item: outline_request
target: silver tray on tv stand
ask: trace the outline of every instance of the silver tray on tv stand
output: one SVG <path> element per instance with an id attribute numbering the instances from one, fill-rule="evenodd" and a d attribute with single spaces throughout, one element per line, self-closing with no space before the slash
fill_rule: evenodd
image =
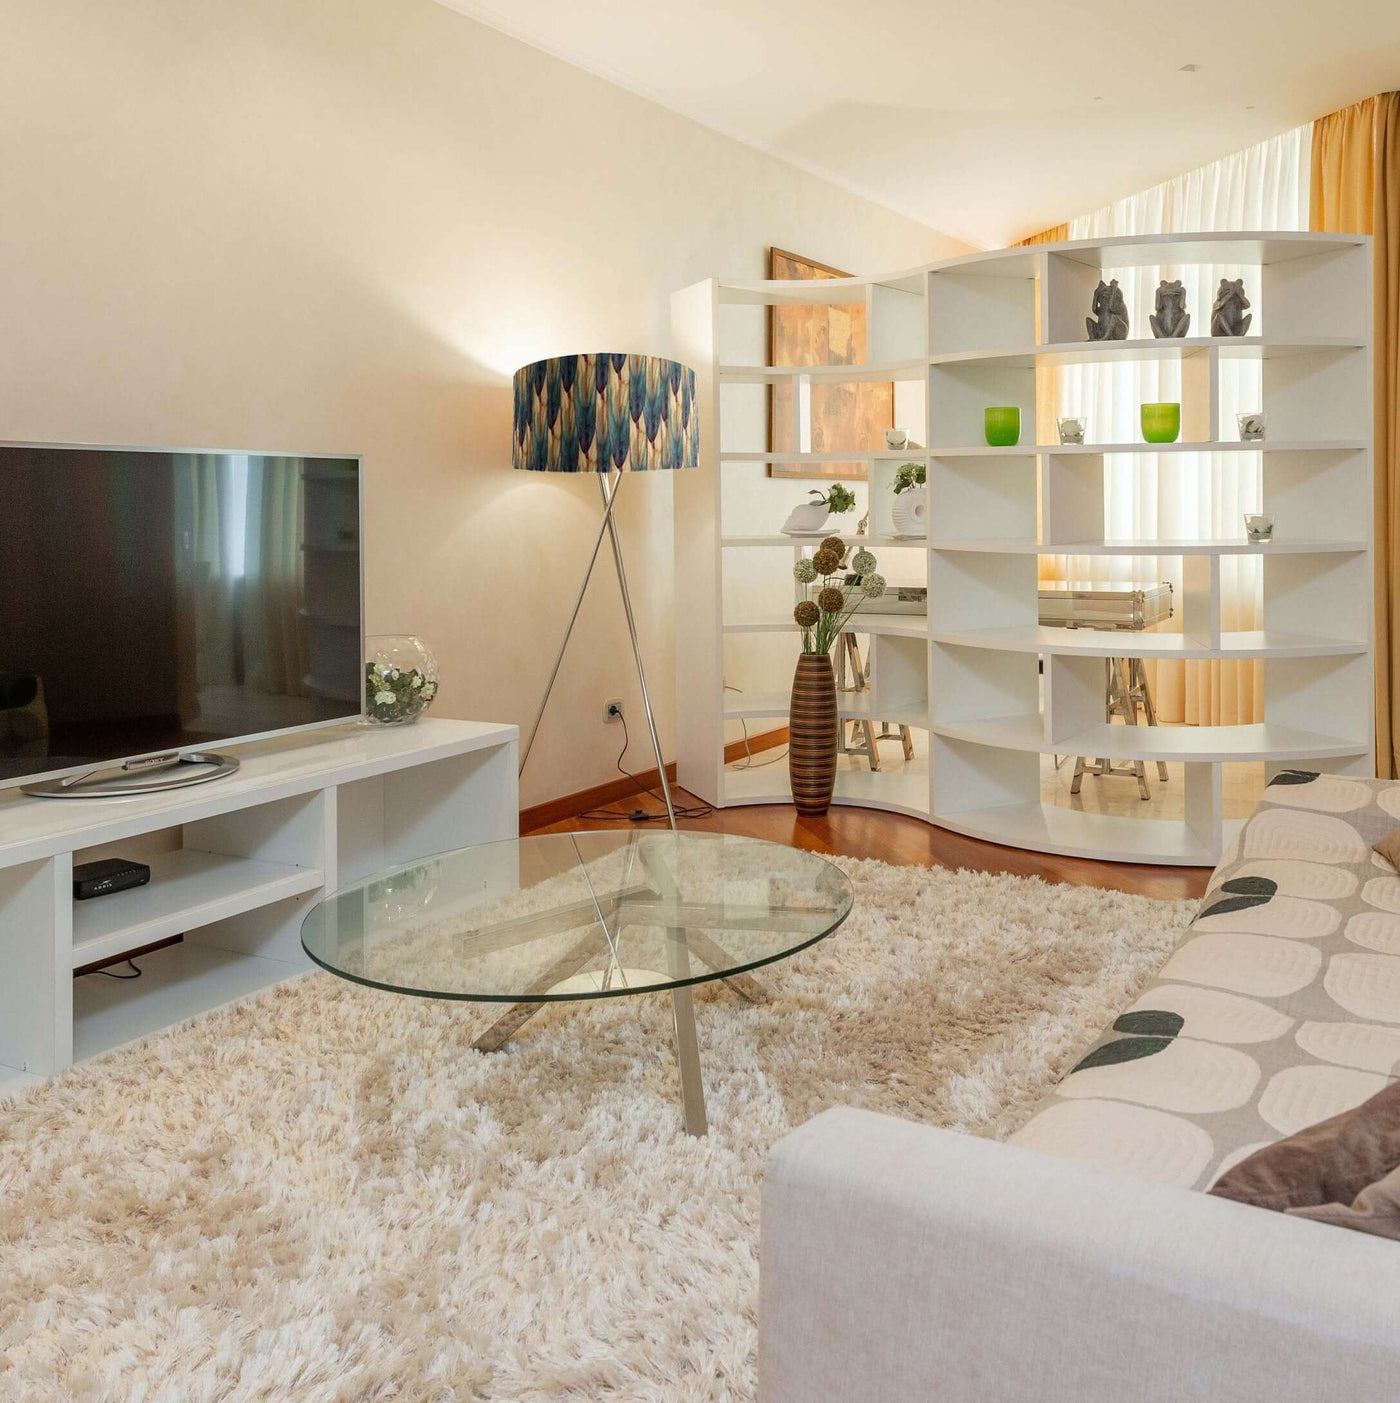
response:
<path id="1" fill-rule="evenodd" d="M 208 782 L 236 772 L 240 762 L 232 756 L 206 752 L 190 752 L 183 754 L 166 754 L 127 761 L 118 766 L 91 770 L 84 773 L 20 786 L 22 792 L 33 797 L 73 799 L 115 797 L 159 792 Z"/>

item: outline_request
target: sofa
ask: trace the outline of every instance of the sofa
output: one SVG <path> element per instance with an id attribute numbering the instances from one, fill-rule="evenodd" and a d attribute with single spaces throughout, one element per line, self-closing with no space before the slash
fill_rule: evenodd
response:
<path id="1" fill-rule="evenodd" d="M 761 1403 L 1124 1403 L 1307 1403 L 1400 1400 L 1400 1243 L 1215 1197 L 1203 1191 L 1254 1150 L 1362 1102 L 1400 1074 L 1400 875 L 1371 845 L 1400 824 L 1400 783 L 1287 770 L 1275 777 L 1214 873 L 1195 920 L 1148 990 L 1121 1012 L 1008 1144 L 845 1108 L 825 1112 L 780 1141 L 770 1159 L 763 1197 L 759 1361 Z"/>

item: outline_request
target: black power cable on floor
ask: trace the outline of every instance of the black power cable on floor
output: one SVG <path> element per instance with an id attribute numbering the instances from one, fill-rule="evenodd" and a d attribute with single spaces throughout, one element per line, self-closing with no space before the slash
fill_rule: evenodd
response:
<path id="1" fill-rule="evenodd" d="M 668 821 L 664 796 L 657 790 L 643 784 L 639 778 L 624 767 L 623 761 L 630 746 L 630 737 L 625 714 L 618 708 L 618 718 L 624 727 L 624 744 L 616 762 L 617 770 L 636 785 L 639 791 L 657 800 L 662 806 L 661 813 L 649 813 L 640 807 L 627 811 L 606 807 L 584 811 L 575 817 L 585 820 L 617 820 L 641 823 Z M 676 818 L 691 820 L 706 818 L 715 812 L 714 806 L 708 804 L 693 806 L 676 805 L 672 802 Z"/>

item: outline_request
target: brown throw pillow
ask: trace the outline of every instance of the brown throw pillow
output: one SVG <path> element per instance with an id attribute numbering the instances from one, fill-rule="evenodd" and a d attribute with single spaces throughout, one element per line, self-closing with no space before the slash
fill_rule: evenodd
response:
<path id="1" fill-rule="evenodd" d="M 1400 1240 L 1400 1169 L 1396 1169 L 1377 1182 L 1362 1190 L 1351 1206 L 1331 1203 L 1310 1207 L 1289 1208 L 1289 1214 Z"/>
<path id="2" fill-rule="evenodd" d="M 1400 827 L 1393 829 L 1384 837 L 1373 845 L 1373 850 L 1390 862 L 1393 867 L 1400 871 Z"/>
<path id="3" fill-rule="evenodd" d="M 1256 1152 L 1228 1171 L 1209 1190 L 1213 1194 L 1281 1212 L 1294 1212 L 1400 1238 L 1400 1082 L 1394 1082 L 1360 1105 Z"/>

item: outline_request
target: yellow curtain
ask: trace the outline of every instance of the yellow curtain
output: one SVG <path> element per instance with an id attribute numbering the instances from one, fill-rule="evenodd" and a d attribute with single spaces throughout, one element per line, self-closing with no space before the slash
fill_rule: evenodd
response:
<path id="1" fill-rule="evenodd" d="M 1374 511 L 1376 739 L 1377 774 L 1387 778 L 1400 777 L 1400 590 L 1397 570 L 1400 566 L 1400 92 L 1391 91 L 1340 110 L 1315 122 L 1312 147 L 1311 224 L 1316 231 L 1365 233 L 1373 236 L 1374 280 Z"/>
<path id="2" fill-rule="evenodd" d="M 1059 224 L 1023 239 L 1016 241 L 1010 246 L 1015 247 L 1031 246 L 1039 244 L 1065 242 L 1069 237 L 1067 224 Z"/>

